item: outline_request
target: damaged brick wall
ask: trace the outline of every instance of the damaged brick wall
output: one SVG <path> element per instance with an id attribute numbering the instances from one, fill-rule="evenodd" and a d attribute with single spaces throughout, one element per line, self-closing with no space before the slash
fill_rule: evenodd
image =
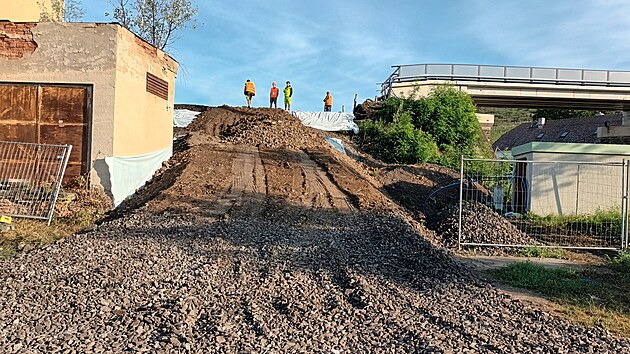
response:
<path id="1" fill-rule="evenodd" d="M 33 53 L 37 48 L 37 44 L 34 39 L 32 29 L 38 24 L 34 23 L 24 23 L 0 22 L 0 58 L 18 59 Z"/>

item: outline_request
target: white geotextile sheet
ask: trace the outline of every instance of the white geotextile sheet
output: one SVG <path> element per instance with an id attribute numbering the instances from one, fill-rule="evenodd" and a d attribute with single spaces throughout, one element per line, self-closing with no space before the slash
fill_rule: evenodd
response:
<path id="1" fill-rule="evenodd" d="M 113 196 L 115 206 L 118 206 L 125 199 L 133 194 L 148 181 L 149 181 L 157 170 L 161 167 L 163 162 L 169 159 L 172 155 L 172 146 L 168 148 L 144 155 L 121 157 L 106 157 L 105 161 L 109 169 L 111 188 L 110 192 Z"/>
<path id="2" fill-rule="evenodd" d="M 314 128 L 326 131 L 352 131 L 357 135 L 359 131 L 358 125 L 354 121 L 354 114 L 347 112 L 307 112 L 295 111 L 291 113 L 296 117 L 301 120 L 304 125 Z"/>
<path id="3" fill-rule="evenodd" d="M 174 126 L 177 127 L 187 127 L 201 112 L 194 111 L 185 109 L 176 109 L 174 112 Z"/>
<path id="4" fill-rule="evenodd" d="M 340 139 L 334 138 L 330 138 L 326 137 L 325 140 L 332 146 L 339 151 L 345 155 L 347 155 L 347 153 L 344 146 L 342 141 Z"/>

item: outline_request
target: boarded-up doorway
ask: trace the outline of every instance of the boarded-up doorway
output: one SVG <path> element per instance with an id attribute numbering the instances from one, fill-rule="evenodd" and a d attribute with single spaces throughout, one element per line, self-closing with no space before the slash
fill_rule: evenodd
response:
<path id="1" fill-rule="evenodd" d="M 7 83 L 0 83 L 0 140 L 7 141 L 53 144 L 72 144 L 73 148 L 63 181 L 67 182 L 80 175 L 86 174 L 89 169 L 89 136 L 92 106 L 92 86 L 81 85 L 25 84 Z"/>

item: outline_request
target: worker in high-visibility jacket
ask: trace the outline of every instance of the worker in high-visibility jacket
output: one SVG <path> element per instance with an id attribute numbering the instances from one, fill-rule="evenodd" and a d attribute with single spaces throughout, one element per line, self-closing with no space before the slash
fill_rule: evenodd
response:
<path id="1" fill-rule="evenodd" d="M 279 88 L 277 87 L 275 82 L 272 82 L 272 86 L 270 90 L 270 107 L 268 108 L 277 108 L 277 99 L 279 95 Z"/>
<path id="2" fill-rule="evenodd" d="M 248 108 L 251 108 L 252 99 L 255 94 L 255 87 L 254 83 L 247 79 L 245 83 L 244 90 L 244 94 L 246 97 Z"/>
<path id="3" fill-rule="evenodd" d="M 324 112 L 331 112 L 333 102 L 333 98 L 329 91 L 328 93 L 327 91 L 326 96 L 323 101 L 324 101 Z"/>
<path id="4" fill-rule="evenodd" d="M 285 110 L 289 110 L 289 112 L 291 108 L 293 89 L 290 82 L 291 81 L 286 81 L 286 86 L 283 91 L 284 95 L 284 100 Z"/>

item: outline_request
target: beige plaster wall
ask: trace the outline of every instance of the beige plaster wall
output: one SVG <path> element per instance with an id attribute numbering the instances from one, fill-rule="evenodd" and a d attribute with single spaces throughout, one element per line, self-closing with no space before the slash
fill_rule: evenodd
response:
<path id="1" fill-rule="evenodd" d="M 150 46 L 125 29 L 119 27 L 117 32 L 118 42 L 117 52 L 118 62 L 116 72 L 114 140 L 113 156 L 133 156 L 142 155 L 172 147 L 173 131 L 173 120 L 174 90 L 178 64 L 164 52 Z M 146 78 L 147 72 L 152 74 L 168 82 L 169 90 L 168 101 L 146 91 Z"/>
<path id="2" fill-rule="evenodd" d="M 525 157 L 530 161 L 538 161 L 540 162 L 527 165 L 527 180 L 530 186 L 528 200 L 531 211 L 539 215 L 562 215 L 591 214 L 599 210 L 605 210 L 615 207 L 620 207 L 622 194 L 622 166 L 596 165 L 570 163 L 552 164 L 539 161 L 563 161 L 609 163 L 620 163 L 625 156 L 591 154 L 533 153 L 515 156 L 516 160 Z"/>
<path id="3" fill-rule="evenodd" d="M 15 22 L 35 22 L 39 21 L 42 10 L 38 2 L 42 4 L 47 9 L 51 9 L 51 0 L 0 0 L 0 20 L 9 20 Z"/>
<path id="4" fill-rule="evenodd" d="M 64 83 L 93 85 L 93 100 L 91 130 L 91 153 L 92 181 L 100 184 L 100 176 L 93 169 L 99 169 L 98 162 L 113 154 L 115 81 L 116 77 L 116 47 L 118 26 L 74 23 L 57 23 L 48 22 L 36 24 L 32 29 L 33 39 L 37 45 L 35 51 L 20 58 L 0 58 L 0 81 L 5 82 L 30 83 Z"/>

